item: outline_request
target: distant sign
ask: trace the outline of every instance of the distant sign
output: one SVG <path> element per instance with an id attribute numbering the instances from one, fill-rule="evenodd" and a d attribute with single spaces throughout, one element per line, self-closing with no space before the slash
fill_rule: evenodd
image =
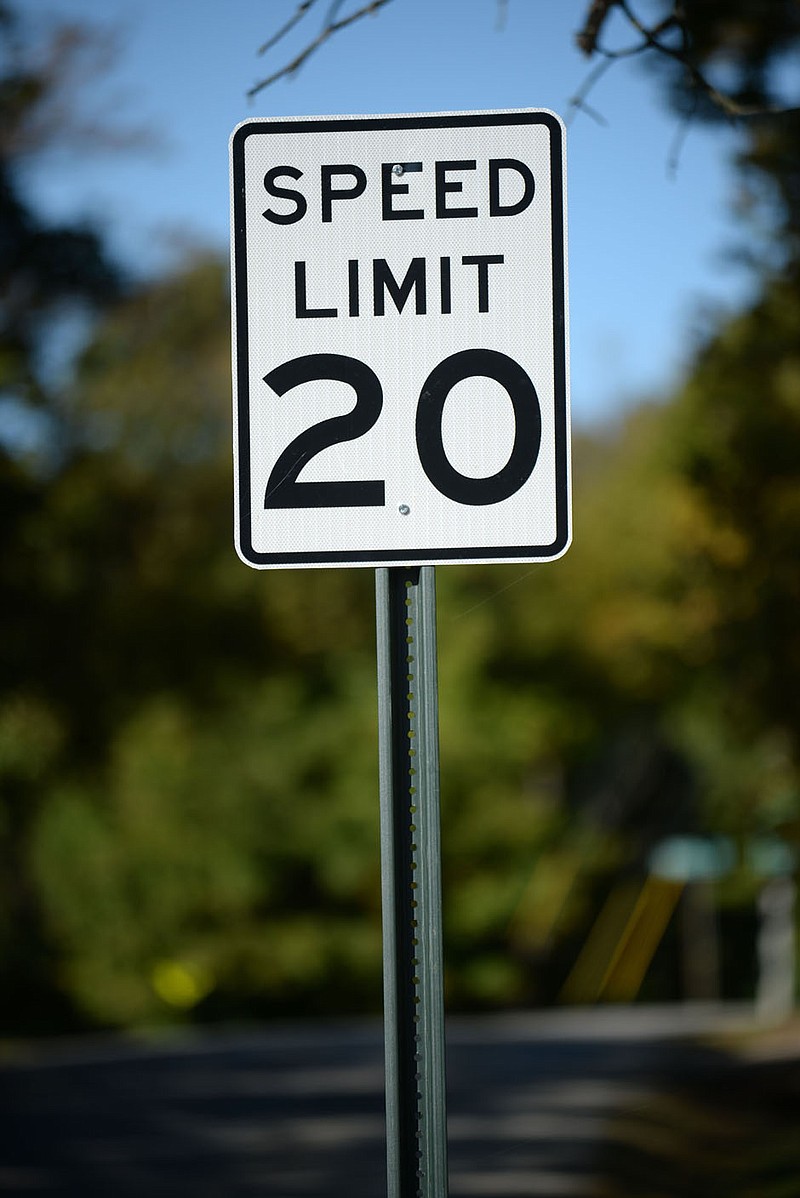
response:
<path id="1" fill-rule="evenodd" d="M 545 110 L 253 120 L 238 126 L 231 138 L 235 404 L 236 542 L 241 558 L 254 567 L 387 565 L 549 560 L 564 552 L 570 540 L 568 398 L 563 125 Z"/>

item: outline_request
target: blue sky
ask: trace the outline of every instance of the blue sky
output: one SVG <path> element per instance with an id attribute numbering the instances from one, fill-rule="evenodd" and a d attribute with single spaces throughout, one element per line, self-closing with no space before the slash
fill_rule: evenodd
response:
<path id="1" fill-rule="evenodd" d="M 228 137 L 236 124 L 247 117 L 314 114 L 410 112 L 492 108 L 546 107 L 569 119 L 570 101 L 591 69 L 573 44 L 587 4 L 581 0 L 413 0 L 394 0 L 378 15 L 357 23 L 321 48 L 292 80 L 283 80 L 248 101 L 246 90 L 317 32 L 330 0 L 320 0 L 286 45 L 259 59 L 257 49 L 297 8 L 296 0 L 27 0 L 26 12 L 37 19 L 53 14 L 117 27 L 121 52 L 112 73 L 90 87 L 86 98 L 116 119 L 150 127 L 158 144 L 137 154 L 53 160 L 29 179 L 39 206 L 49 217 L 85 216 L 101 224 L 120 256 L 144 270 L 157 270 L 171 259 L 176 241 L 208 243 L 227 251 L 229 231 Z M 706 325 L 709 307 L 736 307 L 746 297 L 749 278 L 726 257 L 742 235 L 728 213 L 732 184 L 727 162 L 735 144 L 732 132 L 692 127 L 682 145 L 677 172 L 670 176 L 669 163 L 680 126 L 663 104 L 658 88 L 636 59 L 613 66 L 593 91 L 588 103 L 603 117 L 603 124 L 580 112 L 569 120 L 567 151 L 572 400 L 574 417 L 580 423 L 611 418 L 632 400 L 668 390 Z"/>

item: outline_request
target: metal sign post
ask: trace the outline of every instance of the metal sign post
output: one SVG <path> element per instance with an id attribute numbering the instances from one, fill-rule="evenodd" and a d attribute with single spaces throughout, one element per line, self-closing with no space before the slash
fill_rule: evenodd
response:
<path id="1" fill-rule="evenodd" d="M 385 1052 L 388 1198 L 444 1198 L 448 1193 L 442 964 L 436 620 L 434 567 L 380 568 L 376 572 L 383 921 Z"/>

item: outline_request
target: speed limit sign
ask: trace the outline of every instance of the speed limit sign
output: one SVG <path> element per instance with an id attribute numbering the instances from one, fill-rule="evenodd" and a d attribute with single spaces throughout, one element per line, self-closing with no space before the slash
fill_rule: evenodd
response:
<path id="1" fill-rule="evenodd" d="M 570 538 L 564 135 L 560 119 L 544 109 L 411 115 L 250 120 L 237 127 L 231 139 L 236 545 L 242 559 L 254 567 L 372 566 L 549 560 L 563 554 Z"/>

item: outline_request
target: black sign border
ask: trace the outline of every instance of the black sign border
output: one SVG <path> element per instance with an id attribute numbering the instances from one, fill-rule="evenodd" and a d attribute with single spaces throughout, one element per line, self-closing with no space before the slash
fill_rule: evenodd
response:
<path id="1" fill-rule="evenodd" d="M 557 117 L 547 110 L 514 110 L 501 112 L 465 112 L 434 114 L 276 119 L 255 119 L 238 125 L 231 138 L 232 234 L 233 249 L 232 272 L 235 309 L 238 500 L 238 553 L 247 564 L 259 568 L 318 566 L 341 567 L 553 561 L 565 552 L 571 541 L 569 440 L 567 378 L 567 319 L 563 126 Z M 550 134 L 552 272 L 556 481 L 556 536 L 552 544 L 541 546 L 502 546 L 404 550 L 369 550 L 264 553 L 255 550 L 252 543 L 248 305 L 244 174 L 245 142 L 252 134 L 435 129 L 528 125 L 546 125 Z"/>

